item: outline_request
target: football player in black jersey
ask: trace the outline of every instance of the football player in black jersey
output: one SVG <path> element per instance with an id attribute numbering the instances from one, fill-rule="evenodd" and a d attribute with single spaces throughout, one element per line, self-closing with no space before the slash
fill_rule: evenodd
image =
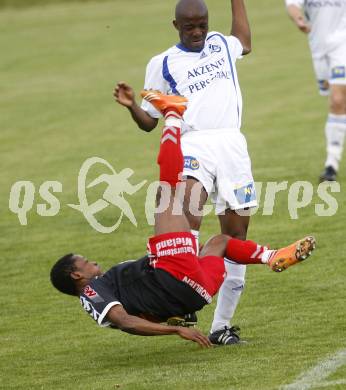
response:
<path id="1" fill-rule="evenodd" d="M 160 324 L 171 317 L 180 316 L 197 311 L 209 304 L 221 286 L 225 276 L 224 255 L 243 264 L 267 264 L 274 272 L 279 272 L 307 258 L 316 245 L 313 237 L 306 237 L 287 247 L 277 250 L 270 250 L 251 241 L 241 241 L 222 234 L 212 237 L 204 246 L 199 257 L 197 253 L 196 240 L 192 234 L 186 216 L 176 212 L 176 204 L 181 201 L 179 196 L 175 196 L 176 190 L 180 184 L 180 174 L 183 169 L 184 161 L 180 145 L 180 129 L 181 118 L 186 108 L 187 100 L 180 96 L 165 96 L 156 91 L 143 91 L 142 96 L 157 108 L 165 116 L 165 125 L 161 139 L 159 157 L 161 191 L 167 193 L 161 199 L 168 199 L 166 210 L 155 215 L 155 236 L 149 239 L 148 246 L 149 255 L 135 261 L 128 261 L 115 266 L 103 274 L 98 264 L 80 255 L 71 253 L 58 260 L 51 270 L 51 282 L 60 292 L 79 297 L 83 307 L 100 326 L 109 326 L 133 334 L 147 336 L 176 334 L 185 339 L 193 341 L 204 347 L 209 347 L 213 344 L 218 344 L 204 335 L 198 329 Z"/>

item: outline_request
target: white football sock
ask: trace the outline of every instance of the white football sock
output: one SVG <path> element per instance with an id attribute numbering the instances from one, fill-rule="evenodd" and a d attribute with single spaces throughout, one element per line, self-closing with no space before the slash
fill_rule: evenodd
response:
<path id="1" fill-rule="evenodd" d="M 216 308 L 214 314 L 214 318 L 211 327 L 211 332 L 219 330 L 226 326 L 229 327 L 236 308 L 240 299 L 241 294 L 244 288 L 245 282 L 246 265 L 235 263 L 225 259 L 225 266 L 227 275 L 219 291 Z"/>
<path id="2" fill-rule="evenodd" d="M 261 262 L 265 264 L 269 262 L 269 261 L 272 257 L 277 251 L 278 250 L 273 250 L 265 249 L 261 257 Z"/>
<path id="3" fill-rule="evenodd" d="M 339 167 L 339 163 L 341 160 L 343 149 L 344 142 L 346 131 L 346 115 L 341 115 L 329 114 L 326 124 L 325 131 L 326 138 L 327 144 L 327 158 L 325 164 L 326 167 L 331 165 L 337 172 Z"/>

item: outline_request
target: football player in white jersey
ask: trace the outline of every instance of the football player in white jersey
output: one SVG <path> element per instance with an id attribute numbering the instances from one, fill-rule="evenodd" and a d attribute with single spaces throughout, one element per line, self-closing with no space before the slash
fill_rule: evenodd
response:
<path id="1" fill-rule="evenodd" d="M 329 112 L 325 128 L 327 147 L 327 158 L 325 164 L 325 169 L 320 178 L 321 181 L 335 181 L 342 155 L 344 142 L 346 131 L 346 0 L 318 0 L 286 0 L 286 4 L 289 15 L 300 30 L 308 35 L 315 73 L 318 82 L 321 95 L 329 95 Z"/>
<path id="2" fill-rule="evenodd" d="M 209 196 L 215 204 L 221 227 L 221 232 L 245 241 L 249 222 L 249 208 L 257 205 L 254 182 L 245 138 L 240 131 L 242 108 L 242 99 L 235 66 L 236 59 L 251 52 L 251 34 L 243 0 L 231 0 L 232 16 L 231 36 L 226 36 L 218 32 L 208 32 L 208 9 L 203 0 L 180 0 L 176 7 L 174 25 L 179 34 L 180 42 L 162 53 L 152 58 L 147 67 L 145 81 L 145 89 L 159 90 L 163 93 L 181 95 L 188 97 L 189 103 L 183 118 L 181 143 L 185 161 L 183 174 L 186 178 L 186 186 L 184 211 L 188 218 L 191 229 L 197 240 L 202 218 L 201 211 Z M 232 344 L 240 342 L 237 328 L 230 324 L 244 286 L 246 266 L 237 264 L 227 258 L 226 265 L 228 275 L 220 291 L 209 338 L 213 344 Z M 116 101 L 129 109 L 131 115 L 140 128 L 146 131 L 151 131 L 158 125 L 158 119 L 163 115 L 147 102 L 143 101 L 141 106 L 137 105 L 133 89 L 127 83 L 121 82 L 115 87 L 114 96 Z M 226 337 L 221 337 L 223 332 Z"/>

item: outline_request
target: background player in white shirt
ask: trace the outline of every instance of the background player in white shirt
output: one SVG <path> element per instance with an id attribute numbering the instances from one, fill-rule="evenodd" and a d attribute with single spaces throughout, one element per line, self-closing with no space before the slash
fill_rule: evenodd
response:
<path id="1" fill-rule="evenodd" d="M 346 0 L 340 0 L 323 1 L 311 0 L 307 1 L 301 0 L 286 0 L 286 4 L 289 15 L 300 30 L 309 35 L 309 42 L 316 76 L 319 86 L 321 95 L 329 95 L 329 113 L 325 129 L 327 146 L 327 158 L 325 164 L 325 169 L 320 178 L 321 181 L 327 180 L 330 181 L 335 181 L 341 159 L 346 131 Z"/>
<path id="2" fill-rule="evenodd" d="M 242 99 L 235 67 L 236 58 L 251 52 L 251 35 L 243 0 L 231 0 L 233 21 L 230 37 L 217 32 L 208 33 L 208 9 L 203 0 L 180 0 L 176 7 L 176 17 L 173 23 L 179 33 L 180 43 L 151 59 L 147 67 L 145 82 L 145 89 L 154 89 L 169 94 L 183 95 L 188 98 L 189 104 L 183 118 L 182 133 L 182 148 L 185 160 L 183 175 L 187 178 L 184 208 L 192 230 L 197 238 L 202 219 L 200 211 L 210 195 L 214 202 L 221 226 L 221 232 L 245 241 L 249 222 L 248 212 L 236 213 L 257 205 L 250 159 L 248 155 L 246 140 L 240 131 L 242 107 Z M 214 344 L 232 344 L 240 341 L 236 328 L 229 326 L 245 283 L 246 266 L 233 263 L 231 259 L 227 259 L 226 266 L 228 275 L 219 293 L 218 301 L 211 330 L 210 339 Z M 117 84 L 114 93 L 116 101 L 128 108 L 133 118 L 141 129 L 149 132 L 156 127 L 161 114 L 148 103 L 144 101 L 141 107 L 137 105 L 133 89 L 124 82 Z M 220 337 L 220 330 L 224 330 L 226 337 Z"/>

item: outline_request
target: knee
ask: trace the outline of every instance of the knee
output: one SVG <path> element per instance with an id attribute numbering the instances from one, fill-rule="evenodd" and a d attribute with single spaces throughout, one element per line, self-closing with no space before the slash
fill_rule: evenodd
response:
<path id="1" fill-rule="evenodd" d="M 337 89 L 332 92 L 332 93 L 330 97 L 330 101 L 329 108 L 331 113 L 337 114 L 341 115 L 346 114 L 346 92 L 342 90 Z"/>
<path id="2" fill-rule="evenodd" d="M 220 234 L 212 237 L 206 242 L 200 254 L 201 257 L 207 256 L 211 256 L 224 257 L 227 245 L 228 242 L 230 238 L 228 235 L 224 234 Z"/>
<path id="3" fill-rule="evenodd" d="M 208 243 L 212 244 L 219 247 L 225 247 L 225 249 L 230 238 L 230 236 L 226 234 L 219 234 L 212 237 L 208 240 Z"/>

